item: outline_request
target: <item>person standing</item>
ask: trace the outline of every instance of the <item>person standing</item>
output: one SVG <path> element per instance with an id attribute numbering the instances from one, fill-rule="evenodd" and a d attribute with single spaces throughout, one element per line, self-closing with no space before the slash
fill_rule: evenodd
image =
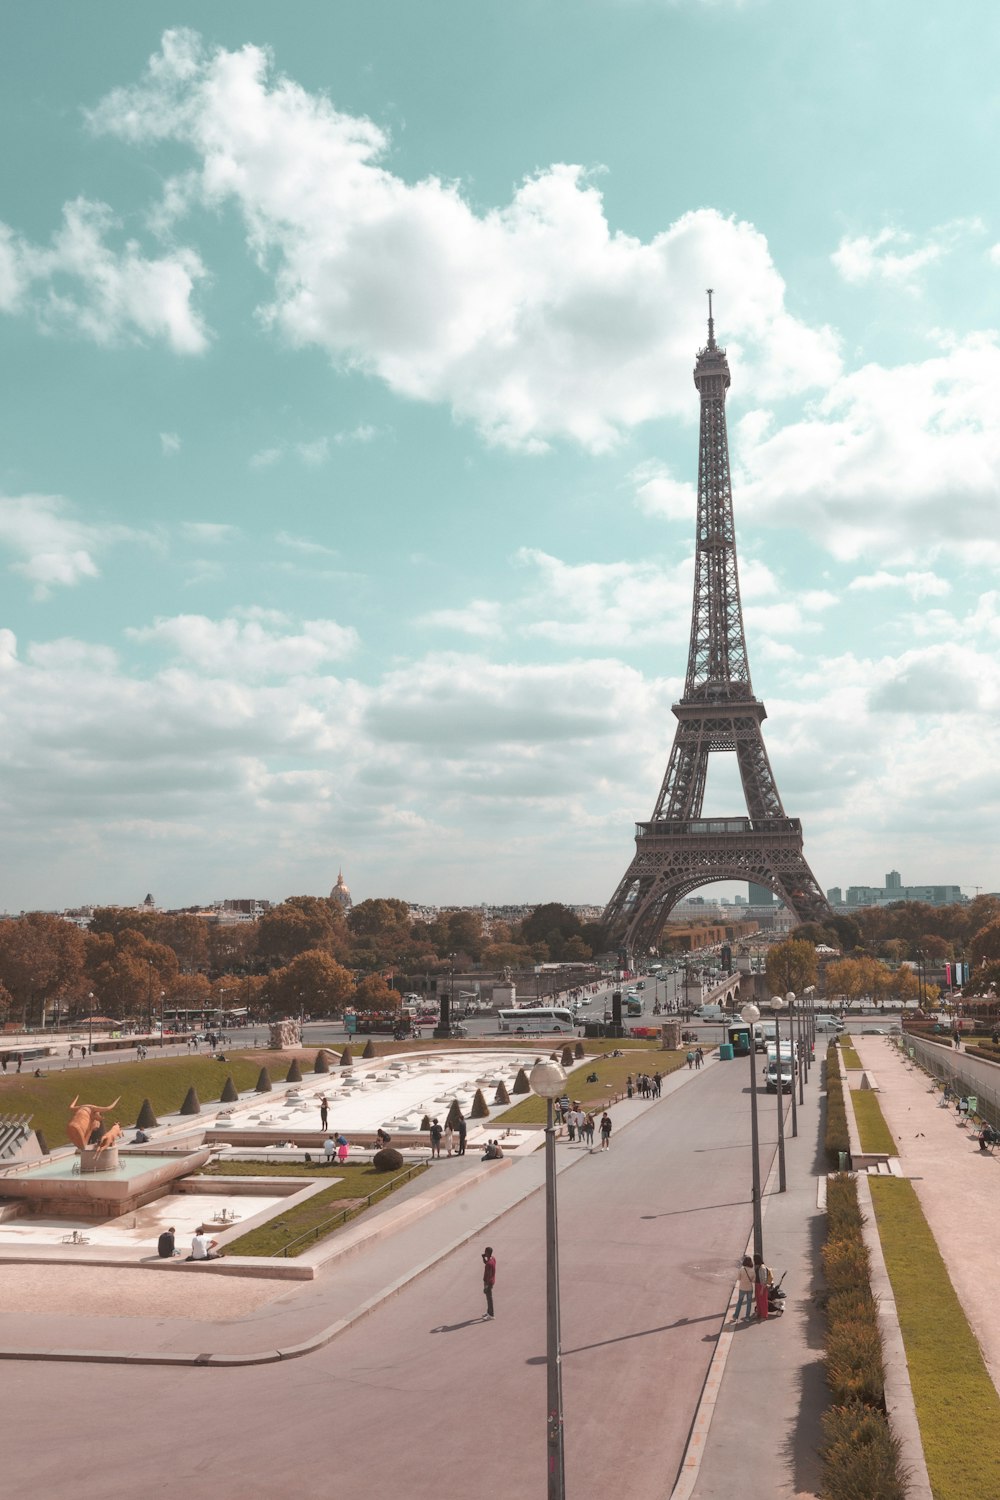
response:
<path id="1" fill-rule="evenodd" d="M 602 1115 L 600 1123 L 601 1149 L 606 1152 L 609 1149 L 610 1137 L 612 1129 L 612 1122 L 610 1116 L 606 1110 Z"/>
<path id="2" fill-rule="evenodd" d="M 443 1130 L 436 1116 L 432 1121 L 429 1133 L 432 1159 L 440 1158 L 440 1150 Z"/>
<path id="3" fill-rule="evenodd" d="M 494 1306 L 493 1293 L 496 1280 L 496 1261 L 492 1247 L 487 1246 L 482 1254 L 483 1268 L 483 1288 L 486 1301 L 486 1312 L 483 1320 L 492 1320 L 494 1316 Z"/>
<path id="4" fill-rule="evenodd" d="M 444 1129 L 442 1138 L 446 1153 L 449 1158 L 453 1155 L 455 1140 L 454 1129 L 447 1121 Z"/>
<path id="5" fill-rule="evenodd" d="M 459 1114 L 457 1129 L 458 1148 L 457 1153 L 460 1157 L 466 1153 L 467 1123 L 463 1115 Z"/>
<path id="6" fill-rule="evenodd" d="M 349 1150 L 349 1144 L 346 1138 L 342 1134 L 337 1136 L 337 1156 L 339 1165 L 343 1166 L 347 1161 Z"/>
<path id="7" fill-rule="evenodd" d="M 319 1104 L 321 1123 L 321 1130 L 325 1133 L 328 1129 L 328 1120 L 329 1102 L 327 1096 L 324 1094 L 320 1096 Z"/>
<path id="8" fill-rule="evenodd" d="M 769 1274 L 767 1266 L 764 1264 L 762 1256 L 755 1254 L 753 1258 L 755 1283 L 754 1287 L 757 1319 L 761 1321 L 768 1319 L 768 1290 Z"/>
<path id="9" fill-rule="evenodd" d="M 633 1097 L 634 1089 L 633 1079 L 631 1073 L 627 1077 L 626 1085 L 627 1097 L 630 1101 Z"/>
<path id="10" fill-rule="evenodd" d="M 733 1314 L 733 1321 L 738 1321 L 745 1301 L 746 1308 L 745 1320 L 750 1320 L 754 1308 L 755 1290 L 755 1279 L 753 1259 L 749 1256 L 743 1255 L 738 1278 L 739 1293 L 736 1308 Z"/>

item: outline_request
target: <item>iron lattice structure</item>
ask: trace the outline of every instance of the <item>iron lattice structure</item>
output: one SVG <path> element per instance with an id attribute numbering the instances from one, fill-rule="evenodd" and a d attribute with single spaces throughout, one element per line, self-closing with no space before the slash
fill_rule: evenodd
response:
<path id="1" fill-rule="evenodd" d="M 636 854 L 603 915 L 609 939 L 632 954 L 654 947 L 671 909 L 687 894 L 707 883 L 725 879 L 753 882 L 772 889 L 801 921 L 825 920 L 833 914 L 804 857 L 801 823 L 785 814 L 761 733 L 767 709 L 754 695 L 750 677 L 740 597 L 725 407 L 730 375 L 725 349 L 716 344 L 710 291 L 707 346 L 698 352 L 693 378 L 701 402 L 695 576 L 689 653 L 683 698 L 672 708 L 678 722 L 668 764 L 650 821 L 636 824 Z M 747 807 L 747 817 L 702 818 L 709 755 L 714 752 L 735 752 Z"/>

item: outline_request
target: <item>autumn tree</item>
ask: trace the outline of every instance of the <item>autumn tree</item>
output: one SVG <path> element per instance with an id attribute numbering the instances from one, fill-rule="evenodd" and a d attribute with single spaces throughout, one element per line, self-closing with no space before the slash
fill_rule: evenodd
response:
<path id="1" fill-rule="evenodd" d="M 0 922 L 0 982 L 28 1023 L 43 1022 L 47 1007 L 78 991 L 82 975 L 85 944 L 83 935 L 74 924 L 46 913 L 37 912 Z"/>
<path id="2" fill-rule="evenodd" d="M 289 964 L 274 970 L 268 975 L 263 988 L 264 997 L 274 1010 L 296 1016 L 303 1010 L 315 1015 L 338 1016 L 353 1002 L 355 988 L 353 975 L 322 949 L 312 949 L 297 955 Z"/>
<path id="3" fill-rule="evenodd" d="M 326 899 L 308 896 L 292 897 L 263 914 L 257 925 L 257 952 L 270 968 L 287 965 L 297 956 L 309 951 L 324 951 L 332 956 L 343 951 L 345 940 L 343 921 L 338 908 Z"/>
<path id="4" fill-rule="evenodd" d="M 370 974 L 358 981 L 354 999 L 359 1009 L 385 1010 L 397 1008 L 401 1003 L 399 993 L 390 989 L 381 974 Z"/>
<path id="5" fill-rule="evenodd" d="M 975 933 L 970 944 L 970 953 L 973 965 L 977 967 L 985 962 L 1000 960 L 1000 915 Z"/>
<path id="6" fill-rule="evenodd" d="M 771 947 L 767 955 L 767 978 L 773 994 L 783 995 L 790 990 L 799 996 L 809 985 L 815 985 L 817 978 L 817 960 L 814 944 L 793 938 Z"/>

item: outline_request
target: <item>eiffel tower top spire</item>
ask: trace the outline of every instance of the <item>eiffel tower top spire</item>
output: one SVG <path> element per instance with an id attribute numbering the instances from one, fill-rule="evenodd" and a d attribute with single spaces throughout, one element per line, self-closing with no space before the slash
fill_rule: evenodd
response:
<path id="1" fill-rule="evenodd" d="M 731 378 L 725 350 L 716 343 L 711 288 L 709 292 L 708 344 L 698 352 L 693 377 L 701 399 L 694 602 L 684 700 L 734 701 L 753 699 L 745 641 L 739 587 L 725 407 L 726 394 Z"/>

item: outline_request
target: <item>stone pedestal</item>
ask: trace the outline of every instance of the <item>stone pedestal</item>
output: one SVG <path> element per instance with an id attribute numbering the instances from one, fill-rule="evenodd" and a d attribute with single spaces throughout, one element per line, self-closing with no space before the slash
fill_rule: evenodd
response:
<path id="1" fill-rule="evenodd" d="M 96 1147 L 88 1147 L 80 1152 L 80 1169 L 81 1175 L 118 1170 L 119 1164 L 119 1153 L 116 1145 L 100 1152 Z"/>
<path id="2" fill-rule="evenodd" d="M 661 1022 L 660 1030 L 661 1034 L 661 1049 L 668 1050 L 676 1050 L 681 1046 L 680 1031 L 680 1022 L 676 1020 Z"/>
<path id="3" fill-rule="evenodd" d="M 280 1021 L 270 1023 L 270 1038 L 269 1045 L 271 1050 L 284 1050 L 297 1047 L 301 1044 L 301 1032 L 298 1022 L 290 1019 L 285 1019 Z"/>

